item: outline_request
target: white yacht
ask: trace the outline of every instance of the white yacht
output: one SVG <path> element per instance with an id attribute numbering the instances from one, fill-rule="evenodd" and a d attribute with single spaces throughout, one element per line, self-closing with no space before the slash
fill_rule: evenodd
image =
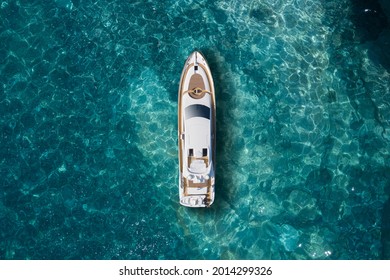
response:
<path id="1" fill-rule="evenodd" d="M 215 172 L 216 120 L 216 109 L 213 78 L 206 60 L 200 52 L 194 51 L 188 58 L 184 66 L 181 77 L 178 95 L 178 122 L 179 144 L 179 186 L 180 204 L 189 207 L 208 207 L 214 202 L 215 192 Z"/>

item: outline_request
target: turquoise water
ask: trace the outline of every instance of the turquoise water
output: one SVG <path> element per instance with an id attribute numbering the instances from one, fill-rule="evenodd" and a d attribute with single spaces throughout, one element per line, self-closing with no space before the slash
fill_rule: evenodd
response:
<path id="1" fill-rule="evenodd" d="M 390 259 L 390 88 L 389 19 L 376 1 L 264 0 L 232 1 L 176 0 L 156 1 L 4 0 L 0 8 L 0 172 L 0 259 Z M 177 118 L 177 93 L 181 70 L 186 58 L 195 49 L 201 50 L 207 58 L 214 75 L 217 100 L 217 158 L 216 201 L 210 209 L 189 209 L 180 206 L 178 201 Z"/>

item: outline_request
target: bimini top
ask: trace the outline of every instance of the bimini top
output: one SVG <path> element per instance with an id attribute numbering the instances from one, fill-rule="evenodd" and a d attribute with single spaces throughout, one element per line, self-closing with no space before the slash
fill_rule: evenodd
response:
<path id="1" fill-rule="evenodd" d="M 215 194 L 214 188 L 215 176 L 215 105 L 214 86 L 212 76 L 208 65 L 203 55 L 195 50 L 188 58 L 184 66 L 180 82 L 179 90 L 178 115 L 179 141 L 179 185 L 180 203 L 185 206 L 192 207 L 208 207 L 213 203 Z"/>

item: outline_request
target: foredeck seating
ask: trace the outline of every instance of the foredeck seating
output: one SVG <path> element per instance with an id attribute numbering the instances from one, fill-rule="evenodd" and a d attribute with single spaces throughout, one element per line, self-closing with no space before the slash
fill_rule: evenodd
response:
<path id="1" fill-rule="evenodd" d="M 199 74 L 193 74 L 191 78 L 189 84 L 189 94 L 192 98 L 196 99 L 200 99 L 201 98 L 205 95 L 205 90 L 204 92 L 205 87 L 204 80 L 203 82 L 203 77 Z"/>

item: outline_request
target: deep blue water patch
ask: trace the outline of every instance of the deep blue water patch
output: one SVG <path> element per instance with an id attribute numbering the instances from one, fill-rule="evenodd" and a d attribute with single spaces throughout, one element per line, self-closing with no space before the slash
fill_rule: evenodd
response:
<path id="1" fill-rule="evenodd" d="M 0 259 L 388 259 L 390 254 L 389 209 L 390 88 L 387 40 L 389 29 L 386 7 L 371 1 L 294 1 L 288 4 L 283 1 L 191 1 L 82 1 L 72 0 L 38 1 L 10 0 L 1 2 L 0 14 Z M 215 202 L 210 209 L 189 209 L 179 206 L 177 184 L 177 89 L 184 61 L 195 48 L 201 50 L 207 58 L 215 79 L 217 108 L 217 193 Z"/>

